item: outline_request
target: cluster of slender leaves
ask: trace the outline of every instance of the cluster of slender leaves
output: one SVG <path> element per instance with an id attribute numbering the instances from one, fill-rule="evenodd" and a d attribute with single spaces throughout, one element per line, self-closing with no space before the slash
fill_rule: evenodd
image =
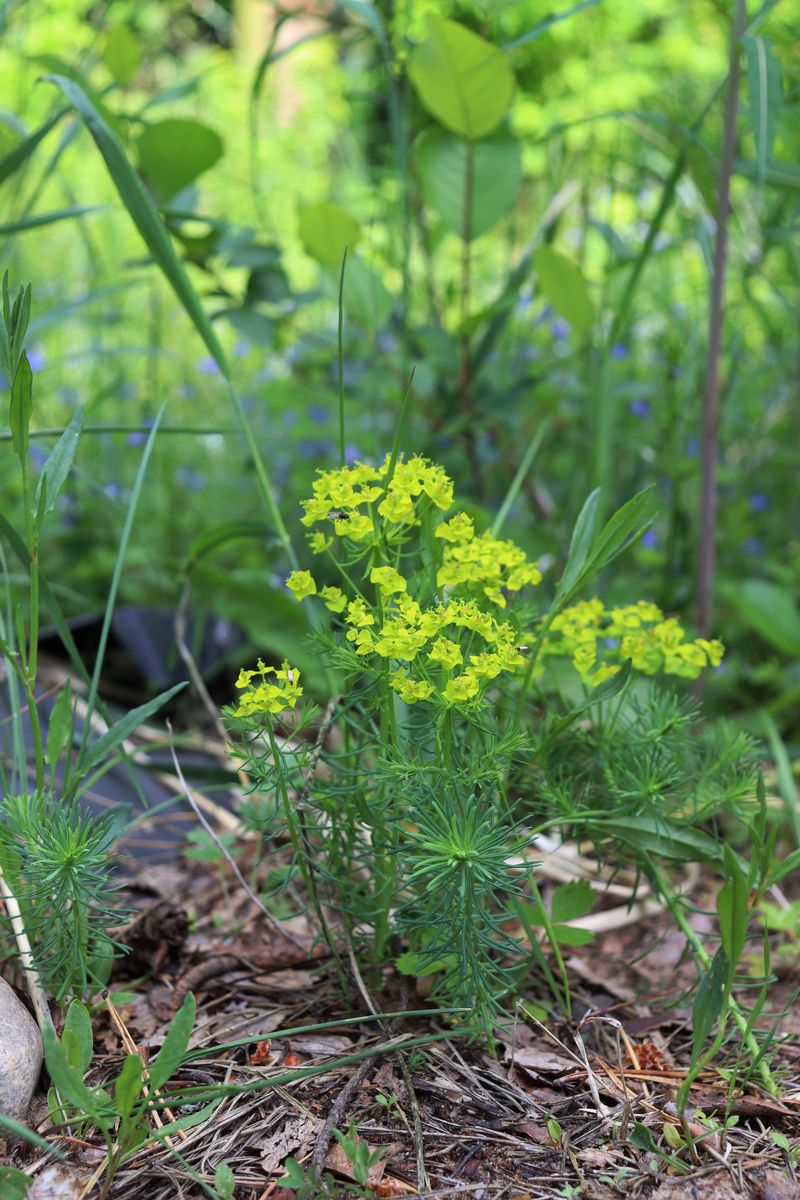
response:
<path id="1" fill-rule="evenodd" d="M 216 1106 L 214 1102 L 184 1116 L 153 1126 L 153 1114 L 169 1104 L 160 1091 L 181 1065 L 186 1054 L 195 1018 L 195 998 L 190 992 L 173 1019 L 161 1048 L 151 1064 L 147 1067 L 138 1053 L 127 1055 L 111 1088 L 89 1086 L 84 1078 L 92 1063 L 93 1041 L 91 1017 L 81 1002 L 73 1001 L 69 1008 L 61 1038 L 49 1030 L 45 1032 L 45 1060 L 52 1083 L 48 1096 L 51 1119 L 55 1125 L 76 1127 L 79 1135 L 84 1130 L 93 1130 L 101 1135 L 107 1149 L 106 1196 L 118 1168 L 144 1145 L 152 1141 L 163 1143 L 170 1134 L 206 1121 Z"/>

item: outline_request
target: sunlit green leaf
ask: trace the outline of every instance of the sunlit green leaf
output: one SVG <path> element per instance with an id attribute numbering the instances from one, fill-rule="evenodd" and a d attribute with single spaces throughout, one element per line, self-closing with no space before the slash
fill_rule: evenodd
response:
<path id="1" fill-rule="evenodd" d="M 346 210 L 331 202 L 324 202 L 303 208 L 299 218 L 299 234 L 304 247 L 308 254 L 322 264 L 340 269 L 346 247 L 351 252 L 360 238 L 360 225 Z M 348 271 L 350 266 L 351 257 L 348 261 Z"/>
<path id="2" fill-rule="evenodd" d="M 409 63 L 409 76 L 423 104 L 446 127 L 460 136 L 472 139 L 484 138 L 496 128 L 510 107 L 515 85 L 514 75 L 504 55 L 498 48 L 458 23 L 437 15 L 429 15 L 428 20 L 428 38 L 412 52 Z"/>
<path id="3" fill-rule="evenodd" d="M 181 118 L 171 118 L 145 126 L 137 141 L 137 150 L 140 168 L 162 202 L 167 202 L 215 164 L 223 154 L 223 141 L 214 130 L 197 121 Z"/>

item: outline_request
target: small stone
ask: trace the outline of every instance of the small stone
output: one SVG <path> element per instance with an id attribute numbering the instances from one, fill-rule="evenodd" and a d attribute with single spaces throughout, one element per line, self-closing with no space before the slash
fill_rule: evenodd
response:
<path id="1" fill-rule="evenodd" d="M 15 1120 L 24 1122 L 38 1082 L 43 1056 L 41 1035 L 35 1021 L 7 983 L 0 978 L 0 1114 Z"/>

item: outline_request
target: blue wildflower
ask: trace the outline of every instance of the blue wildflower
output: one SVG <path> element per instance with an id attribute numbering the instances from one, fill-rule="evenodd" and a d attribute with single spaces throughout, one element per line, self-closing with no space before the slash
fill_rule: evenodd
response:
<path id="1" fill-rule="evenodd" d="M 697 438 L 691 437 L 686 441 L 686 453 L 688 457 L 693 458 L 697 457 L 699 452 L 699 444 Z"/>
<path id="2" fill-rule="evenodd" d="M 641 419 L 647 418 L 650 414 L 651 410 L 650 402 L 645 399 L 639 399 L 632 401 L 629 405 L 629 410 L 631 414 Z"/>
<path id="3" fill-rule="evenodd" d="M 750 499 L 750 507 L 753 512 L 763 512 L 768 509 L 770 501 L 767 495 L 762 492 L 756 492 L 751 494 Z"/>
<path id="4" fill-rule="evenodd" d="M 641 540 L 641 544 L 649 549 L 655 548 L 658 543 L 658 535 L 654 530 L 650 529 L 643 534 Z"/>
<path id="5" fill-rule="evenodd" d="M 29 456 L 33 464 L 37 470 L 41 470 L 46 462 L 48 455 L 44 448 L 34 444 L 29 447 Z"/>
<path id="6" fill-rule="evenodd" d="M 560 340 L 567 338 L 571 332 L 571 326 L 569 322 L 560 317 L 556 316 L 553 320 L 551 326 L 552 332 L 555 339 Z"/>
<path id="7" fill-rule="evenodd" d="M 210 355 L 206 355 L 197 362 L 197 367 L 201 374 L 208 376 L 213 376 L 219 374 L 219 367 L 215 359 Z"/>
<path id="8" fill-rule="evenodd" d="M 27 353 L 28 362 L 33 373 L 39 372 L 45 367 L 46 359 L 44 348 L 40 345 L 35 345 L 28 348 Z"/>
<path id="9" fill-rule="evenodd" d="M 206 476 L 200 472 L 195 471 L 185 466 L 180 466 L 176 472 L 176 480 L 181 483 L 188 489 L 192 491 L 200 491 L 206 486 L 207 480 Z"/>
<path id="10" fill-rule="evenodd" d="M 745 540 L 743 547 L 745 554 L 749 556 L 759 556 L 762 551 L 762 542 L 756 538 L 752 537 Z"/>
<path id="11" fill-rule="evenodd" d="M 625 343 L 619 342 L 613 344 L 610 351 L 611 358 L 615 360 L 625 360 L 629 355 L 629 348 Z"/>

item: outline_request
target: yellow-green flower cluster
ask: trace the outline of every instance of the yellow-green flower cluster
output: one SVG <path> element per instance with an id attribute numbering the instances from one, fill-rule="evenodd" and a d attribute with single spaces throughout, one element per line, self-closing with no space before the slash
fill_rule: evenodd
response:
<path id="1" fill-rule="evenodd" d="M 238 717 L 254 716 L 263 714 L 276 715 L 295 707 L 304 689 L 299 685 L 300 673 L 298 669 L 290 667 L 287 661 L 283 662 L 280 668 L 268 667 L 259 657 L 256 670 L 241 670 L 236 682 L 236 688 L 245 689 L 233 714 Z"/>
<path id="2" fill-rule="evenodd" d="M 452 600 L 442 605 L 423 608 L 406 594 L 400 593 L 391 612 L 379 624 L 360 599 L 349 603 L 345 620 L 349 627 L 346 636 L 359 656 L 373 656 L 405 664 L 390 671 L 389 684 L 409 705 L 424 700 L 436 700 L 447 706 L 480 703 L 490 681 L 504 671 L 514 671 L 526 663 L 516 645 L 516 634 L 509 624 L 499 622 L 472 600 Z"/>
<path id="3" fill-rule="evenodd" d="M 650 676 L 660 672 L 695 679 L 706 666 L 718 666 L 725 650 L 721 641 L 702 638 L 688 640 L 684 629 L 675 618 L 667 618 L 655 604 L 643 601 L 630 605 L 606 609 L 600 600 L 594 599 L 580 602 L 566 609 L 553 620 L 542 648 L 542 654 L 570 656 L 583 682 L 594 686 L 614 675 L 624 661 L 630 659 L 634 668 Z"/>
<path id="4" fill-rule="evenodd" d="M 313 497 L 302 502 L 304 513 L 302 523 L 310 527 L 322 522 L 332 523 L 335 534 L 355 542 L 365 542 L 375 530 L 376 515 L 386 522 L 400 526 L 418 525 L 417 503 L 425 498 L 436 507 L 446 511 L 453 504 L 453 484 L 442 467 L 416 455 L 406 460 L 398 459 L 388 483 L 390 460 L 389 455 L 379 467 L 358 463 L 335 470 L 320 473 L 313 484 Z M 316 530 L 308 536 L 313 553 L 322 553 L 332 545 L 330 534 Z"/>
<path id="5" fill-rule="evenodd" d="M 494 538 L 488 531 L 476 537 L 471 519 L 464 514 L 459 514 L 439 525 L 435 531 L 435 536 L 445 541 L 442 564 L 436 577 L 439 587 L 476 589 L 492 603 L 500 607 L 506 607 L 505 591 L 517 591 L 527 585 L 535 585 L 541 581 L 541 573 L 535 564 L 529 563 L 523 551 L 513 542 Z"/>

